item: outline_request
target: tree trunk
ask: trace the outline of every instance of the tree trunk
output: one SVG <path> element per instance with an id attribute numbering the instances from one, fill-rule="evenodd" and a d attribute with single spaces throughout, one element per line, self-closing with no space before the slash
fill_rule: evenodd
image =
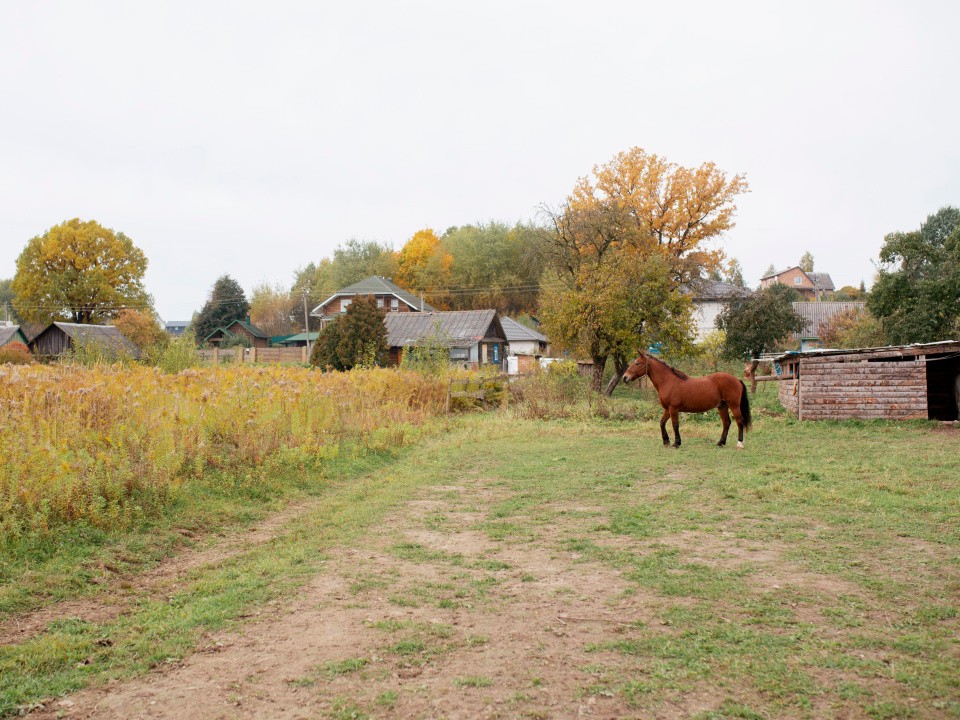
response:
<path id="1" fill-rule="evenodd" d="M 605 388 L 603 393 L 605 397 L 610 397 L 617 386 L 630 363 L 625 359 L 614 356 L 614 363 L 615 371 L 613 376 Z"/>
<path id="2" fill-rule="evenodd" d="M 607 357 L 606 355 L 598 356 L 592 356 L 593 363 L 593 369 L 591 381 L 591 390 L 595 392 L 600 392 L 602 388 L 602 383 Z"/>

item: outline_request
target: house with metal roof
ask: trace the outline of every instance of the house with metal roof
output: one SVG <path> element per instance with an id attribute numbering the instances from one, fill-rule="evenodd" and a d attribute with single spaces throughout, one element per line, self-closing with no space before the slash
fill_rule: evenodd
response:
<path id="1" fill-rule="evenodd" d="M 190 320 L 181 320 L 177 321 L 167 321 L 164 326 L 165 331 L 169 334 L 175 336 L 180 336 L 185 332 L 190 323 Z"/>
<path id="2" fill-rule="evenodd" d="M 549 345 L 547 337 L 541 333 L 526 326 L 508 317 L 503 317 L 501 322 L 508 344 L 507 355 L 512 356 L 524 355 L 529 356 L 543 356 L 549 354 Z"/>
<path id="3" fill-rule="evenodd" d="M 390 365 L 400 364 L 404 350 L 414 347 L 441 347 L 449 350 L 451 362 L 476 368 L 482 365 L 502 365 L 507 343 L 506 335 L 496 310 L 456 311 L 439 312 L 435 311 L 386 313 L 385 318 Z"/>
<path id="4" fill-rule="evenodd" d="M 321 319 L 321 325 L 344 313 L 356 296 L 372 296 L 376 299 L 378 307 L 386 313 L 435 312 L 435 309 L 423 301 L 422 297 L 418 297 L 398 286 L 388 279 L 378 276 L 370 276 L 333 294 L 314 308 L 310 314 Z"/>
<path id="5" fill-rule="evenodd" d="M 717 318 L 728 302 L 732 299 L 746 297 L 752 294 L 751 290 L 718 280 L 706 279 L 700 279 L 690 283 L 686 290 L 692 297 L 694 311 L 693 316 L 695 327 L 696 342 L 701 342 L 706 338 L 707 334 L 717 329 Z"/>
<path id="6" fill-rule="evenodd" d="M 28 341 L 26 336 L 19 325 L 0 325 L 0 347 L 11 343 L 18 342 L 27 345 Z"/>
<path id="7" fill-rule="evenodd" d="M 49 359 L 58 357 L 78 347 L 94 347 L 106 355 L 115 357 L 126 356 L 139 359 L 141 350 L 131 341 L 121 334 L 115 326 L 103 325 L 79 324 L 63 322 L 54 322 L 49 325 L 30 341 L 29 348 L 38 357 Z"/>
<path id="8" fill-rule="evenodd" d="M 820 300 L 825 292 L 834 292 L 835 287 L 830 275 L 826 273 L 808 272 L 797 266 L 763 277 L 760 281 L 760 287 L 764 288 L 777 283 L 783 283 L 797 291 L 805 300 Z"/>

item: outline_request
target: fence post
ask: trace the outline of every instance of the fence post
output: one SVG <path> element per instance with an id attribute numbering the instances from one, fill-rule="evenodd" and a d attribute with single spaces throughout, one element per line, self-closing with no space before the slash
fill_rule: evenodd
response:
<path id="1" fill-rule="evenodd" d="M 251 362 L 255 364 L 257 361 L 257 350 L 256 346 L 255 346 L 251 348 Z"/>
<path id="2" fill-rule="evenodd" d="M 219 349 L 218 347 L 214 347 L 213 352 L 213 359 L 214 365 L 219 365 Z"/>
<path id="3" fill-rule="evenodd" d="M 301 362 L 305 364 L 308 362 L 307 353 L 307 348 L 305 344 L 301 349 Z"/>
<path id="4" fill-rule="evenodd" d="M 448 388 L 446 400 L 446 413 L 449 414 L 451 407 L 451 400 L 453 379 L 451 378 L 448 382 Z"/>

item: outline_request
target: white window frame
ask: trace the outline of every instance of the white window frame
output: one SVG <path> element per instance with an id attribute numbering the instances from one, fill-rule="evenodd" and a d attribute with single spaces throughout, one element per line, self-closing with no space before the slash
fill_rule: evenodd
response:
<path id="1" fill-rule="evenodd" d="M 801 285 L 802 283 L 802 278 L 799 276 L 795 276 L 794 279 L 794 284 L 797 285 Z"/>
<path id="2" fill-rule="evenodd" d="M 384 306 L 384 298 L 382 297 L 377 297 L 376 302 L 377 300 L 377 308 L 381 310 Z"/>
<path id="3" fill-rule="evenodd" d="M 395 297 L 391 299 L 390 308 L 391 312 L 399 312 L 399 299 Z"/>
<path id="4" fill-rule="evenodd" d="M 346 313 L 347 309 L 352 303 L 352 298 L 342 298 L 340 305 L 340 313 Z"/>

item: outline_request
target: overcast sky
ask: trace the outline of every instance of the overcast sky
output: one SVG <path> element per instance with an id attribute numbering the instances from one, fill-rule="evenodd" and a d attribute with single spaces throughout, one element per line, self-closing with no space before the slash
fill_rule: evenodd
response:
<path id="1" fill-rule="evenodd" d="M 685 165 L 711 160 L 729 173 L 746 173 L 752 191 L 738 203 L 737 225 L 720 244 L 741 261 L 752 286 L 770 263 L 786 268 L 807 249 L 838 286 L 869 281 L 884 233 L 913 228 L 944 204 L 960 205 L 960 41 L 960 3 L 952 2 L 555 2 L 438 2 L 432 3 L 192 2 L 5 2 L 0 10 L 0 278 L 13 276 L 16 258 L 29 238 L 70 217 L 92 219 L 129 235 L 150 260 L 146 284 L 163 319 L 187 319 L 202 305 L 216 276 L 229 272 L 248 290 L 259 281 L 290 283 L 296 268 L 326 256 L 349 237 L 389 242 L 398 247 L 417 230 L 492 220 L 511 222 L 532 218 L 539 204 L 561 202 L 577 178 L 620 151 L 636 145 Z"/>

